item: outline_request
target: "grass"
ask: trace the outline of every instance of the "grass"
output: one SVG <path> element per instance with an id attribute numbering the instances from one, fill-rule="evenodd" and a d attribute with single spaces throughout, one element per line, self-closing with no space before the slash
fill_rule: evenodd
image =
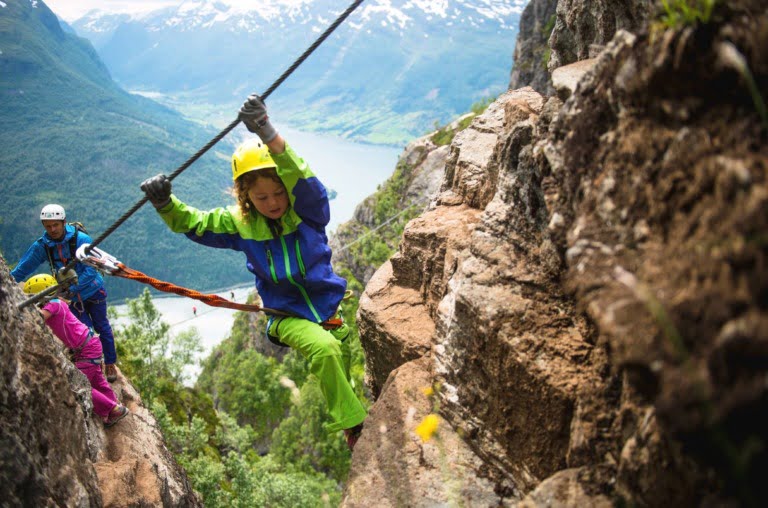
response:
<path id="1" fill-rule="evenodd" d="M 660 20 L 663 25 L 669 28 L 678 28 L 686 26 L 692 26 L 698 23 L 702 23 L 707 24 L 710 20 L 717 0 L 661 0 L 663 11 Z"/>
<path id="2" fill-rule="evenodd" d="M 726 66 L 734 69 L 741 75 L 751 95 L 756 110 L 762 121 L 764 128 L 768 131 L 768 109 L 744 55 L 737 49 L 735 45 L 729 42 L 724 42 L 719 44 L 718 49 L 718 56 L 721 63 Z"/>
<path id="3" fill-rule="evenodd" d="M 452 121 L 442 127 L 436 120 L 435 125 L 435 131 L 430 140 L 437 146 L 449 145 L 453 140 L 456 134 L 469 126 L 474 118 L 484 112 L 487 108 L 495 99 L 495 97 L 486 97 L 477 102 L 473 103 L 470 108 L 471 114 L 461 119 L 455 127 L 452 127 Z"/>

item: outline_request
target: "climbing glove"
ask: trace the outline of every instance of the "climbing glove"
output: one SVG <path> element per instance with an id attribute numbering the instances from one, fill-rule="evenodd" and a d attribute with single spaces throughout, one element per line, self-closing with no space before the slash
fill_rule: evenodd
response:
<path id="1" fill-rule="evenodd" d="M 147 179 L 140 185 L 141 190 L 145 192 L 145 194 L 148 199 L 156 209 L 161 209 L 170 203 L 172 185 L 171 181 L 164 174 L 160 174 Z"/>
<path id="2" fill-rule="evenodd" d="M 271 141 L 277 136 L 277 132 L 270 122 L 267 113 L 265 104 L 257 94 L 251 94 L 240 109 L 239 117 L 249 131 L 258 135 L 265 144 Z"/>

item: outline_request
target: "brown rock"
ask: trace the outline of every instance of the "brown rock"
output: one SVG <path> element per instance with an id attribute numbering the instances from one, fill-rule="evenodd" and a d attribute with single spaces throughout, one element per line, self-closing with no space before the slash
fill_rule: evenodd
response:
<path id="1" fill-rule="evenodd" d="M 552 72 L 552 83 L 560 98 L 564 101 L 573 94 L 579 81 L 593 66 L 596 60 L 594 59 L 587 59 L 559 67 Z"/>
<path id="2" fill-rule="evenodd" d="M 415 431 L 426 416 L 435 412 L 435 398 L 425 395 L 424 391 L 432 388 L 434 380 L 429 370 L 430 362 L 423 358 L 405 364 L 393 371 L 383 388 L 380 397 L 367 418 L 361 438 L 356 446 L 342 506 L 349 507 L 452 506 L 510 506 L 515 496 L 496 493 L 496 482 L 487 479 L 483 463 L 451 428 L 448 422 L 439 417 L 436 431 L 426 443 Z"/>
<path id="3" fill-rule="evenodd" d="M 734 41 L 758 83 L 768 82 L 765 47 L 768 17 L 761 3 L 745 0 L 722 6 L 709 24 L 647 34 L 616 31 L 617 27 L 642 27 L 647 18 L 648 1 L 615 8 L 604 2 L 587 5 L 576 0 L 558 3 L 558 18 L 552 38 L 554 68 L 587 57 L 597 58 L 566 101 L 507 92 L 452 143 L 440 194 L 428 211 L 407 226 L 399 250 L 358 316 L 364 345 L 367 330 L 377 330 L 376 342 L 402 351 L 398 331 L 384 332 L 374 310 L 380 301 L 393 308 L 400 297 L 434 324 L 419 342 L 439 387 L 439 413 L 483 462 L 485 475 L 505 500 L 528 506 L 635 504 L 642 506 L 747 506 L 757 504 L 768 459 L 765 443 L 768 362 L 766 326 L 768 199 L 768 155 L 764 125 L 741 72 L 722 62 L 722 45 Z M 397 366 L 380 346 L 366 356 L 378 383 Z M 464 216 L 468 240 L 451 236 L 444 224 Z M 388 385 L 374 406 L 392 404 L 395 385 Z M 391 443 L 389 457 L 406 456 L 407 442 Z M 364 498 L 363 490 L 352 490 L 357 503 Z"/>
<path id="4" fill-rule="evenodd" d="M 22 295 L 11 278 L 4 260 L 0 259 L 0 350 L 2 357 L 0 392 L 0 437 L 3 457 L 0 463 L 0 495 L 7 506 L 164 506 L 195 507 L 201 505 L 188 482 L 186 475 L 165 447 L 162 436 L 152 415 L 143 407 L 135 390 L 121 374 L 117 383 L 112 384 L 116 394 L 131 410 L 131 414 L 107 430 L 93 413 L 88 381 L 63 354 L 63 346 L 50 332 L 35 309 L 29 307 L 21 312 L 15 307 L 22 301 Z"/>

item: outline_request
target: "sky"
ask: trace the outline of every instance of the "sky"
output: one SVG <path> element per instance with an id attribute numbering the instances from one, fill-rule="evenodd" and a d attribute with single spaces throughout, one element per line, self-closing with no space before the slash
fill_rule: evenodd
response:
<path id="1" fill-rule="evenodd" d="M 98 9 L 109 12 L 143 12 L 157 9 L 170 5 L 178 5 L 182 0 L 43 0 L 46 5 L 56 14 L 61 18 L 69 22 L 76 20 L 92 9 Z"/>
<path id="2" fill-rule="evenodd" d="M 180 5 L 183 0 L 42 0 L 50 9 L 61 18 L 68 22 L 78 19 L 92 9 L 98 9 L 107 12 L 134 13 L 146 12 L 172 5 Z M 227 0 L 227 4 L 235 4 L 250 5 L 254 0 Z M 289 4 L 300 3 L 307 0 L 278 0 L 279 3 L 285 3 Z"/>

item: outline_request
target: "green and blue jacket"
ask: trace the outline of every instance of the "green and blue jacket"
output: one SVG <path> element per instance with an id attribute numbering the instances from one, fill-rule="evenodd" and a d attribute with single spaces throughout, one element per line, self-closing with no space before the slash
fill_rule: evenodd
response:
<path id="1" fill-rule="evenodd" d="M 318 323 L 333 317 L 346 290 L 346 281 L 334 273 L 331 264 L 331 250 L 328 244 L 325 229 L 330 219 L 330 207 L 325 187 L 310 170 L 305 161 L 287 145 L 285 151 L 272 157 L 277 166 L 277 172 L 288 192 L 290 205 L 285 214 L 278 220 L 271 220 L 253 211 L 246 222 L 237 206 L 201 211 L 183 203 L 173 194 L 170 203 L 158 211 L 172 231 L 184 234 L 193 241 L 206 246 L 242 251 L 245 255 L 247 268 L 255 275 L 256 288 L 266 307 L 292 313 Z"/>

